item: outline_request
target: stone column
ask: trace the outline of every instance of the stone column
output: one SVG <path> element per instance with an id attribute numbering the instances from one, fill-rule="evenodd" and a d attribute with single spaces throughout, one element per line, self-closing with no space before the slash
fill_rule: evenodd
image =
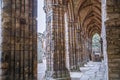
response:
<path id="1" fill-rule="evenodd" d="M 87 62 L 87 38 L 85 32 L 83 30 L 82 37 L 82 51 L 83 49 L 82 53 L 82 57 L 83 59 L 82 64 L 88 63 Z"/>
<path id="2" fill-rule="evenodd" d="M 77 48 L 76 46 L 77 50 L 76 48 L 77 52 L 78 56 L 77 54 L 78 58 L 78 62 L 77 62 L 80 68 L 82 59 L 81 56 L 82 58 L 81 54 L 82 55 L 81 51 L 82 53 L 81 45 L 82 47 L 81 42 L 81 31 L 79 27 L 79 25 L 76 30 L 76 37 L 77 35 L 76 41 L 77 45 L 76 43 Z"/>
<path id="3" fill-rule="evenodd" d="M 89 37 L 88 40 L 88 60 L 92 60 L 92 38 Z"/>
<path id="4" fill-rule="evenodd" d="M 79 71 L 79 61 L 78 63 L 79 59 L 78 53 L 79 55 L 77 48 L 77 27 L 75 22 L 73 21 L 69 21 L 68 26 L 68 31 L 69 37 L 68 35 L 69 39 L 69 56 L 70 60 L 69 58 L 70 62 L 70 70 L 74 72 L 77 71 Z"/>
<path id="5" fill-rule="evenodd" d="M 90 51 L 89 51 L 89 47 L 91 47 L 89 46 L 89 42 L 90 42 L 89 38 L 87 34 L 85 35 L 85 40 L 84 40 L 84 43 L 85 43 L 85 53 L 84 54 L 86 55 L 84 57 L 85 57 L 85 60 L 84 60 L 86 64 L 90 60 L 90 57 L 89 57 Z M 86 33 L 86 32 L 85 32 Z"/>
<path id="6" fill-rule="evenodd" d="M 46 21 L 47 19 L 46 24 L 47 24 L 46 33 L 47 31 L 46 35 L 47 41 L 46 39 L 47 43 L 46 41 L 47 46 L 46 44 L 47 61 L 46 79 L 47 80 L 70 80 L 70 77 L 68 69 L 66 67 L 66 58 L 65 54 L 66 56 L 65 49 L 66 49 L 65 46 L 65 22 L 64 17 L 65 11 L 65 7 L 63 0 L 56 0 L 54 1 L 50 0 L 46 0 L 45 3 L 45 7 L 44 7 L 46 14 Z"/>
<path id="7" fill-rule="evenodd" d="M 79 34 L 80 40 L 80 44 L 81 42 L 80 47 L 80 58 L 81 62 L 80 60 L 80 66 L 84 66 L 85 53 L 84 50 L 85 49 L 84 46 L 84 37 L 82 29 L 81 28 L 80 36 Z"/>
<path id="8" fill-rule="evenodd" d="M 87 35 L 87 38 L 85 42 L 86 43 L 85 47 L 86 45 L 86 61 L 87 63 L 90 59 L 89 54 L 90 56 L 90 49 L 88 49 L 92 46 L 89 46 L 89 42 L 90 44 L 89 39 Z"/>
<path id="9" fill-rule="evenodd" d="M 100 53 L 101 51 L 101 60 L 104 60 L 103 49 L 103 40 L 104 39 L 100 38 L 100 42 L 101 48 Z"/>
<path id="10" fill-rule="evenodd" d="M 37 24 L 36 17 L 37 17 L 36 13 L 37 13 L 36 6 L 37 0 L 2 0 L 2 39 L 2 50 L 1 48 L 2 54 L 1 64 L 2 72 L 1 80 L 37 80 L 37 57 L 36 59 L 37 51 Z"/>

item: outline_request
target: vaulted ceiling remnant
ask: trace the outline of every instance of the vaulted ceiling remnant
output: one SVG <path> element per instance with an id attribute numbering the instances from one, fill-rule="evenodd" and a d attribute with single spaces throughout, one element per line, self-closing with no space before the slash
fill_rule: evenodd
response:
<path id="1" fill-rule="evenodd" d="M 72 5 L 74 12 L 74 20 L 78 20 L 78 17 L 80 21 L 77 22 L 80 22 L 81 26 L 80 24 L 81 28 L 84 28 L 82 30 L 86 31 L 84 32 L 92 36 L 92 34 L 96 32 L 97 31 L 100 35 L 101 31 L 101 20 L 102 22 L 101 17 L 101 0 L 69 0 L 69 3 L 73 2 L 73 7 Z"/>

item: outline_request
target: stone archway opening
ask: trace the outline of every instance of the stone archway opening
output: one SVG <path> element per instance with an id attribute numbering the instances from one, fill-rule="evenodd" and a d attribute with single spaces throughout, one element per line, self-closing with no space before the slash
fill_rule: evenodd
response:
<path id="1" fill-rule="evenodd" d="M 102 53 L 101 49 L 102 51 L 101 46 L 102 46 L 101 42 L 101 38 L 99 34 L 97 33 L 95 33 L 92 38 L 92 55 L 91 53 L 92 57 L 92 61 L 98 62 L 102 61 L 101 55 L 102 57 Z"/>
<path id="2" fill-rule="evenodd" d="M 45 41 L 46 37 L 46 23 L 45 23 L 46 21 L 45 17 L 46 18 L 45 16 L 44 5 L 45 0 L 36 0 L 38 1 L 37 6 L 38 4 L 37 9 L 38 17 L 37 18 L 38 22 L 37 25 L 38 29 L 38 33 L 37 44 L 38 42 L 37 47 L 38 45 L 37 50 L 37 62 L 38 60 L 37 69 L 37 80 L 43 80 L 43 78 L 45 78 L 46 64 L 46 58 L 47 56 L 45 52 L 46 47 L 45 49 L 46 45 L 45 43 L 46 39 Z"/>

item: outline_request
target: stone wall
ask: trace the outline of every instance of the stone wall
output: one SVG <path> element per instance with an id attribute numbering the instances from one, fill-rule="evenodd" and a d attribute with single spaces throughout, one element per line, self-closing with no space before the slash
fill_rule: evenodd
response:
<path id="1" fill-rule="evenodd" d="M 105 23 L 106 23 L 106 31 L 107 35 L 106 33 L 107 41 L 107 46 L 108 62 L 109 78 L 109 80 L 119 80 L 120 78 L 120 0 L 107 0 L 106 5 L 107 19 Z"/>
<path id="2" fill-rule="evenodd" d="M 119 80 L 120 78 L 120 26 L 110 26 L 106 28 L 107 32 L 107 46 L 108 56 L 108 60 L 109 74 L 109 80 Z"/>

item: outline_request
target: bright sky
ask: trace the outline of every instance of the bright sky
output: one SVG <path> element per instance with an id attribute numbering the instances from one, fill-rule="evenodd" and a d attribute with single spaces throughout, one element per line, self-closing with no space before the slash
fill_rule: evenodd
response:
<path id="1" fill-rule="evenodd" d="M 46 22 L 45 17 L 45 13 L 43 9 L 44 4 L 44 0 L 38 0 L 38 32 L 43 33 L 45 30 L 46 25 L 45 24 L 45 20 Z"/>

